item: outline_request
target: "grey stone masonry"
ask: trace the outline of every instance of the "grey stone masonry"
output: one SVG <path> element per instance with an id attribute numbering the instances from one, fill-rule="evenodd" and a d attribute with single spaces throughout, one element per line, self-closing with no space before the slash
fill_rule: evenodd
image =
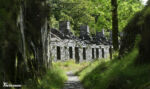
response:
<path id="1" fill-rule="evenodd" d="M 90 35 L 89 26 L 85 25 L 81 25 L 83 26 L 80 26 L 80 39 L 85 40 L 91 40 Z"/>
<path id="2" fill-rule="evenodd" d="M 106 44 L 106 43 L 104 35 L 104 29 L 103 31 L 96 34 L 97 39 L 93 41 L 90 36 L 89 26 L 85 25 L 82 25 L 80 28 L 80 37 L 73 36 L 70 30 L 70 22 L 68 21 L 60 21 L 59 24 L 59 30 L 55 29 L 51 29 L 50 36 L 49 46 L 49 50 L 48 50 L 50 54 L 48 54 L 53 61 L 64 61 L 72 59 L 74 59 L 77 63 L 85 61 L 92 61 L 96 59 L 107 58 L 110 56 L 112 56 L 112 50 L 110 50 L 110 46 L 112 45 Z M 100 42 L 101 42 L 101 44 L 97 44 Z"/>
<path id="3" fill-rule="evenodd" d="M 59 28 L 60 32 L 61 32 L 65 35 L 71 35 L 70 26 L 70 22 L 68 21 L 60 21 L 59 24 Z"/>
<path id="4" fill-rule="evenodd" d="M 110 56 L 109 52 L 110 54 L 109 50 L 110 46 L 108 45 L 103 45 L 87 44 L 82 44 L 80 43 L 82 42 L 73 40 L 69 40 L 65 39 L 67 40 L 58 41 L 54 39 L 52 40 L 51 41 L 51 50 L 49 50 L 51 54 L 54 61 L 64 61 L 72 59 L 74 59 L 78 62 L 87 61 L 92 61 L 96 59 L 105 58 L 109 57 Z M 70 51 L 69 49 L 70 47 Z"/>

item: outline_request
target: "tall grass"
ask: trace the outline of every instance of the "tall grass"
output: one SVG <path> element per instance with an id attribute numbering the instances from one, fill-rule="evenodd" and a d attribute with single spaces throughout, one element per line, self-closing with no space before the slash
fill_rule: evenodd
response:
<path id="1" fill-rule="evenodd" d="M 57 65 L 58 66 L 62 69 L 67 72 L 67 71 L 71 71 L 75 72 L 85 68 L 85 67 L 89 65 L 90 62 L 86 62 L 76 63 L 75 60 L 66 60 L 68 61 L 60 62 L 54 62 L 53 64 Z"/>
<path id="2" fill-rule="evenodd" d="M 81 80 L 83 84 L 86 89 L 150 89 L 150 65 L 135 65 L 135 60 L 138 54 L 138 49 L 134 49 L 131 53 L 128 54 L 123 58 L 121 60 L 115 59 L 111 61 L 98 61 L 94 62 L 86 68 L 77 74 L 79 75 Z"/>
<path id="3" fill-rule="evenodd" d="M 43 75 L 40 79 L 39 77 L 37 82 L 36 82 L 32 80 L 29 80 L 25 83 L 27 84 L 23 86 L 23 89 L 62 89 L 64 85 L 64 83 L 67 79 L 67 76 L 65 72 L 70 71 L 71 71 L 75 72 L 80 70 L 87 66 L 89 63 L 90 62 L 85 62 L 77 64 L 74 60 L 67 60 L 69 61 L 61 62 L 55 62 L 51 63 L 53 64 L 53 67 L 49 70 L 47 71 L 46 75 Z"/>
<path id="4" fill-rule="evenodd" d="M 37 82 L 36 82 L 32 80 L 29 80 L 27 81 L 25 86 L 23 86 L 23 89 L 59 89 L 63 88 L 64 84 L 64 83 L 67 79 L 66 73 L 62 70 L 64 69 L 62 69 L 58 66 L 54 64 L 52 68 L 51 69 L 47 71 L 47 73 L 40 78 L 39 77 Z"/>

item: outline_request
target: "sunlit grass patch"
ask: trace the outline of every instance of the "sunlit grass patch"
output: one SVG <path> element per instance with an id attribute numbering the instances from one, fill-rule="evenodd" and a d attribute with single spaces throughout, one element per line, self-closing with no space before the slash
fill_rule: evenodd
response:
<path id="1" fill-rule="evenodd" d="M 150 87 L 150 65 L 135 65 L 135 60 L 138 54 L 138 49 L 134 49 L 131 53 L 128 54 L 120 60 L 119 59 L 115 59 L 110 61 L 106 61 L 100 60 L 102 61 L 96 61 L 94 62 L 86 68 L 77 74 L 79 75 L 81 80 L 83 84 L 86 89 L 150 89 L 147 87 Z"/>
<path id="2" fill-rule="evenodd" d="M 82 69 L 88 65 L 89 65 L 90 62 L 86 62 L 76 63 L 75 60 L 71 59 L 72 60 L 68 60 L 63 62 L 55 62 L 52 64 L 59 66 L 60 67 L 65 71 L 71 71 L 76 72 Z"/>
<path id="3" fill-rule="evenodd" d="M 62 70 L 64 69 L 62 69 L 56 65 L 53 65 L 53 67 L 47 71 L 47 73 L 40 78 L 39 77 L 37 82 L 36 82 L 32 80 L 28 80 L 25 86 L 23 86 L 23 89 L 59 89 L 63 88 L 64 84 L 64 83 L 67 79 L 66 73 Z"/>

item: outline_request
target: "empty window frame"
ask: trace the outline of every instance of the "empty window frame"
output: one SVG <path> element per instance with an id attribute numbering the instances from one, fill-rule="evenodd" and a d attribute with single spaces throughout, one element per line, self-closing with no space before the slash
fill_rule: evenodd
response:
<path id="1" fill-rule="evenodd" d="M 83 48 L 83 59 L 86 60 L 86 48 Z"/>
<path id="2" fill-rule="evenodd" d="M 79 62 L 80 59 L 79 58 L 79 48 L 77 47 L 75 47 L 75 59 L 78 64 Z"/>
<path id="3" fill-rule="evenodd" d="M 71 60 L 73 58 L 73 54 L 72 47 L 69 47 L 69 56 Z"/>
<path id="4" fill-rule="evenodd" d="M 92 59 L 96 58 L 95 57 L 94 54 L 95 56 L 94 52 L 94 48 L 92 48 Z"/>
<path id="5" fill-rule="evenodd" d="M 59 46 L 57 46 L 57 60 L 61 60 L 61 50 Z"/>
<path id="6" fill-rule="evenodd" d="M 99 58 L 99 48 L 96 48 L 96 58 Z"/>
<path id="7" fill-rule="evenodd" d="M 105 54 L 104 53 L 104 48 L 102 48 L 102 57 L 103 59 Z"/>

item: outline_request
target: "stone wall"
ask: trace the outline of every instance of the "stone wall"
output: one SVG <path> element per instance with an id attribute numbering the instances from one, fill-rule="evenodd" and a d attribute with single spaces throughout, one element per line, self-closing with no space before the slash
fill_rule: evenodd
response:
<path id="1" fill-rule="evenodd" d="M 87 61 L 91 61 L 95 59 L 98 59 L 105 58 L 109 57 L 109 46 L 111 45 L 102 45 L 106 43 L 106 39 L 103 38 L 105 38 L 104 33 L 104 29 L 103 32 L 101 34 L 97 34 L 96 36 L 98 40 L 92 39 L 91 39 L 90 35 L 89 26 L 85 25 L 81 25 L 80 30 L 80 36 L 79 38 L 71 35 L 73 34 L 70 31 L 70 22 L 68 21 L 60 21 L 59 24 L 59 30 L 52 29 L 51 33 L 52 35 L 50 41 L 50 49 L 49 49 L 51 57 L 54 61 L 65 61 L 71 59 L 75 59 L 77 63 L 78 62 Z M 102 44 L 100 45 L 98 44 Z"/>
<path id="2" fill-rule="evenodd" d="M 51 47 L 50 47 L 51 49 L 49 50 L 51 54 L 51 56 L 54 62 L 55 61 L 64 61 L 72 59 L 76 60 L 76 62 L 89 61 L 94 61 L 92 60 L 97 59 L 106 58 L 110 56 L 109 51 L 110 46 L 108 45 L 101 45 L 89 44 L 85 44 L 80 41 L 74 40 L 64 39 L 66 40 L 59 40 L 59 41 L 55 39 L 52 39 L 50 45 L 51 43 Z"/>

